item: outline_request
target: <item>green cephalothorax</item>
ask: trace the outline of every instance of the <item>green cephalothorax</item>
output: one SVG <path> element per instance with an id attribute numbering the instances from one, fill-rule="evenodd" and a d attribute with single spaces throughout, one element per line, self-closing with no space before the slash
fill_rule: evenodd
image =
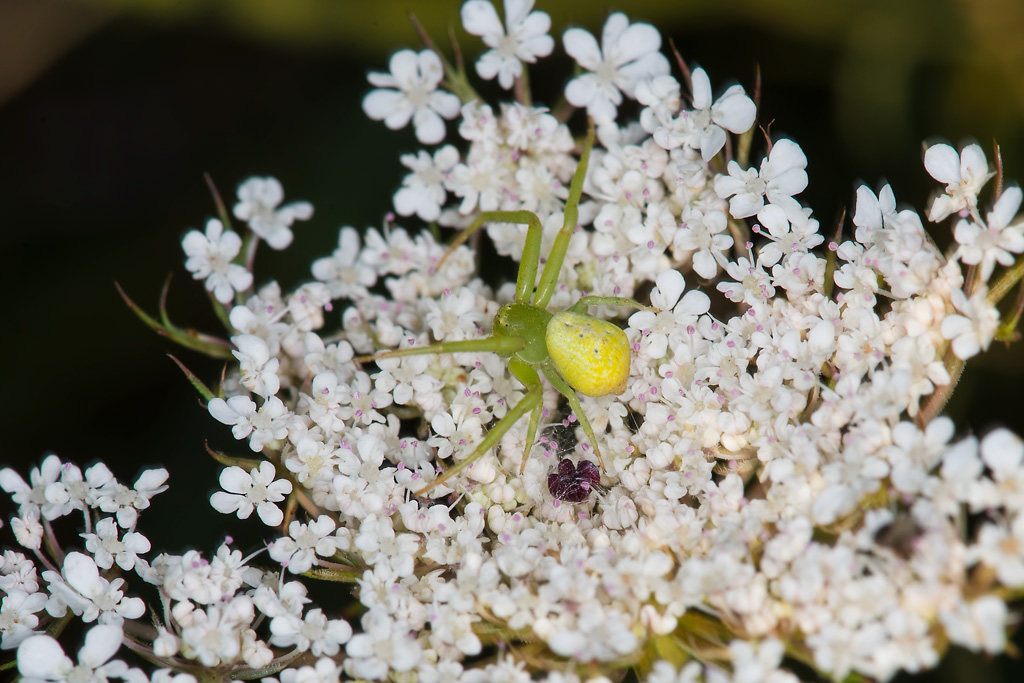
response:
<path id="1" fill-rule="evenodd" d="M 546 344 L 545 331 L 552 318 L 552 314 L 545 310 L 529 304 L 509 303 L 501 308 L 495 318 L 493 331 L 496 336 L 520 337 L 524 340 L 525 346 L 522 350 L 515 352 L 515 356 L 530 364 L 535 365 L 545 362 L 549 355 Z"/>
<path id="2" fill-rule="evenodd" d="M 447 481 L 488 452 L 515 423 L 528 413 L 530 417 L 520 473 L 524 471 L 527 458 L 535 441 L 543 406 L 541 375 L 566 398 L 585 433 L 602 468 L 604 464 L 594 431 L 580 403 L 577 393 L 593 397 L 621 394 L 625 389 L 630 369 L 630 349 L 626 335 L 616 324 L 587 315 L 587 307 L 592 305 L 625 306 L 640 309 L 649 308 L 633 300 L 620 297 L 584 296 L 567 310 L 554 313 L 547 311 L 577 221 L 583 183 L 594 139 L 594 129 L 591 123 L 580 160 L 572 179 L 564 212 L 564 222 L 555 239 L 539 278 L 543 226 L 539 218 L 529 211 L 493 211 L 481 213 L 453 242 L 437 266 L 441 265 L 450 253 L 484 225 L 495 222 L 526 224 L 528 228 L 518 275 L 514 302 L 504 305 L 495 317 L 491 336 L 480 339 L 436 343 L 431 345 L 390 351 L 356 359 L 361 362 L 410 355 L 489 351 L 508 358 L 509 372 L 528 389 L 525 396 L 497 422 L 471 453 L 416 494 L 421 495 Z"/>

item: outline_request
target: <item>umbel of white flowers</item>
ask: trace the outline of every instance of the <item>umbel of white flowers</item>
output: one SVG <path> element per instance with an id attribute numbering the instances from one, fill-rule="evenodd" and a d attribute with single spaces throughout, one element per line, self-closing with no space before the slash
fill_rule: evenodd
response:
<path id="1" fill-rule="evenodd" d="M 1012 333 L 1020 312 L 996 309 L 1022 278 L 1024 238 L 1019 187 L 987 195 L 993 175 L 979 146 L 928 148 L 924 167 L 939 184 L 927 218 L 956 240 L 948 253 L 938 251 L 914 209 L 899 209 L 891 187 L 857 189 L 851 239 L 826 245 L 817 221 L 797 197 L 807 185 L 806 158 L 796 141 L 755 135 L 757 108 L 739 84 L 717 92 L 703 68 L 674 76 L 656 28 L 613 13 L 597 38 L 579 27 L 566 30 L 560 43 L 580 68 L 563 95 L 596 123 L 593 150 L 542 104 L 528 104 L 527 69 L 555 49 L 548 16 L 527 0 L 505 0 L 503 19 L 489 1 L 473 0 L 462 5 L 463 26 L 486 45 L 475 72 L 512 93 L 497 106 L 478 98 L 467 77 L 433 48 L 395 52 L 388 73 L 372 73 L 363 110 L 392 129 L 412 125 L 426 149 L 399 159 L 410 170 L 393 200 L 399 217 L 460 230 L 486 211 L 484 231 L 498 253 L 516 260 L 531 252 L 518 284 L 484 280 L 467 245 L 450 249 L 427 230 L 341 228 L 337 251 L 312 263 L 313 280 L 288 293 L 252 270 L 256 247 L 287 248 L 296 222 L 313 218 L 310 203 L 287 203 L 275 178 L 252 178 L 241 185 L 234 211 L 185 236 L 186 267 L 207 289 L 229 326 L 225 337 L 187 335 L 132 306 L 148 324 L 194 349 L 231 359 L 224 383 L 213 391 L 191 376 L 213 416 L 251 449 L 226 456 L 213 508 L 264 525 L 267 549 L 247 558 L 228 541 L 213 554 L 152 555 L 138 516 L 167 485 L 167 470 L 149 470 L 128 487 L 100 463 L 84 471 L 51 455 L 27 478 L 7 467 L 0 482 L 19 510 L 9 523 L 17 542 L 0 559 L 0 632 L 25 681 L 256 679 L 289 682 L 349 680 L 608 682 L 630 667 L 647 682 L 793 680 L 793 663 L 835 679 L 855 674 L 880 679 L 934 667 L 950 643 L 991 654 L 1005 650 L 1010 603 L 1024 588 L 1024 442 L 1005 428 L 975 437 L 939 413 L 966 361 Z M 499 309 L 533 295 L 532 278 L 551 283 L 547 311 L 566 311 L 585 295 L 602 297 L 589 315 L 616 322 L 628 341 L 629 369 L 622 393 L 580 397 L 577 412 L 547 383 L 535 399 L 513 343 L 457 345 L 490 337 Z M 81 539 L 56 537 L 53 520 L 81 515 Z M 89 626 L 80 650 L 59 635 L 73 619 Z M 539 438 L 525 458 L 530 428 L 531 399 L 538 406 Z M 138 581 L 158 587 L 160 604 L 142 604 Z M 307 587 L 322 578 L 354 588 L 315 593 Z M 130 649 L 158 668 L 143 671 L 121 660 Z M 632 297 L 651 305 L 628 316 L 616 302 Z M 436 343 L 432 353 L 375 355 Z M 637 102 L 637 121 L 619 113 L 627 99 Z"/>

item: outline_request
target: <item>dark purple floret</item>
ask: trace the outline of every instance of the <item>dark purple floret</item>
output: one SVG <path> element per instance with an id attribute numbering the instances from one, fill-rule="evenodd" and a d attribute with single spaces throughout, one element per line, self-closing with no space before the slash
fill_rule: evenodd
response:
<path id="1" fill-rule="evenodd" d="M 584 460 L 575 465 L 569 459 L 564 459 L 559 462 L 557 472 L 548 475 L 548 485 L 551 493 L 555 498 L 566 502 L 577 503 L 585 501 L 589 496 L 591 491 L 599 485 L 600 479 L 600 473 L 596 465 L 592 461 Z"/>

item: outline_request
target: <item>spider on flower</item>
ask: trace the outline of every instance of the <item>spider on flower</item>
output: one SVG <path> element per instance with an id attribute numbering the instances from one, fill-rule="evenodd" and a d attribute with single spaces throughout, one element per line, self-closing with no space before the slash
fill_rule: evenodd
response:
<path id="1" fill-rule="evenodd" d="M 442 475 L 415 493 L 421 495 L 446 482 L 487 453 L 518 420 L 529 413 L 530 417 L 520 475 L 525 469 L 526 460 L 535 442 L 543 407 L 541 374 L 565 397 L 580 423 L 602 468 L 604 464 L 593 429 L 582 408 L 577 394 L 595 397 L 621 394 L 625 389 L 630 369 L 630 346 L 624 331 L 613 323 L 587 315 L 588 306 L 626 306 L 642 310 L 654 310 L 632 299 L 622 297 L 584 296 L 566 310 L 553 313 L 547 310 L 573 233 L 576 228 L 583 185 L 594 140 L 594 127 L 591 121 L 579 162 L 572 178 L 564 212 L 564 221 L 554 241 L 538 282 L 537 276 L 541 261 L 542 223 L 537 215 L 529 211 L 483 211 L 452 243 L 438 264 L 438 269 L 450 254 L 485 224 L 497 222 L 525 224 L 528 228 L 517 278 L 514 301 L 503 306 L 494 317 L 492 334 L 487 338 L 436 343 L 424 346 L 393 350 L 356 358 L 360 362 L 414 355 L 477 352 L 493 352 L 508 359 L 508 370 L 527 390 L 525 396 L 500 419 L 467 457 L 444 471 Z"/>

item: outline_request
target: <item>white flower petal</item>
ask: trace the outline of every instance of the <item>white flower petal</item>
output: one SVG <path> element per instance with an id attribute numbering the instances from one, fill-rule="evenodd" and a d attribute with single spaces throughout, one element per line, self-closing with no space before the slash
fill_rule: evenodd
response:
<path id="1" fill-rule="evenodd" d="M 584 68 L 593 71 L 600 67 L 602 60 L 601 50 L 594 36 L 585 30 L 577 28 L 566 30 L 563 36 L 563 45 L 566 52 L 578 63 Z"/>
<path id="2" fill-rule="evenodd" d="M 947 184 L 959 182 L 960 178 L 960 157 L 951 146 L 944 144 L 938 144 L 930 147 L 925 153 L 924 164 L 927 171 L 934 179 Z"/>
<path id="3" fill-rule="evenodd" d="M 74 668 L 74 663 L 66 656 L 58 642 L 53 638 L 47 635 L 38 635 L 27 638 L 19 645 L 17 653 L 18 669 L 21 676 L 50 680 L 63 680 L 67 674 Z"/>
<path id="4" fill-rule="evenodd" d="M 460 15 L 463 26 L 468 33 L 478 36 L 490 34 L 504 35 L 504 30 L 495 8 L 490 2 L 483 0 L 471 0 L 462 6 Z"/>

